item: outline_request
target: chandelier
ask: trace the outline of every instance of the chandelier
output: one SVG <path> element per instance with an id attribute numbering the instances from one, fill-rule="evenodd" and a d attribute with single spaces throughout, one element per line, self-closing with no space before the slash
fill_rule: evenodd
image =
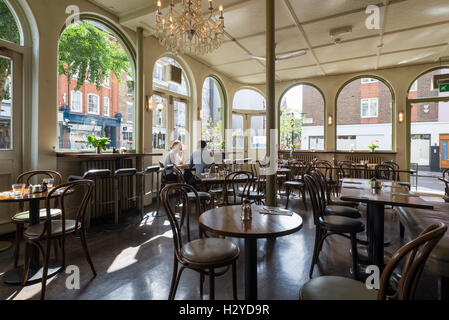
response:
<path id="1" fill-rule="evenodd" d="M 212 4 L 212 0 L 209 0 L 208 14 L 203 14 L 201 0 L 182 0 L 182 13 L 175 17 L 174 13 L 174 0 L 171 1 L 167 15 L 162 15 L 162 5 L 161 0 L 157 1 L 156 31 L 156 35 L 162 45 L 175 54 L 186 53 L 201 55 L 209 53 L 220 47 L 224 38 L 224 25 L 223 8 L 220 4 L 219 10 L 219 14 L 214 14 L 214 9 Z"/>

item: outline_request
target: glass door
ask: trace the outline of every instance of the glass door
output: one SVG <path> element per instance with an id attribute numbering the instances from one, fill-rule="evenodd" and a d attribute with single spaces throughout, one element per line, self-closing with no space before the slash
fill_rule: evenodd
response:
<path id="1" fill-rule="evenodd" d="M 250 135 L 249 139 L 248 158 L 251 158 L 253 160 L 261 160 L 265 157 L 266 151 L 266 115 L 249 115 L 250 120 L 248 122 L 250 126 L 248 131 Z"/>
<path id="2" fill-rule="evenodd" d="M 255 113 L 243 113 L 233 112 L 232 120 L 233 140 L 233 148 L 236 153 L 235 158 L 238 159 L 249 158 L 253 160 L 260 160 L 265 156 L 266 144 L 266 118 L 265 114 Z"/>
<path id="3" fill-rule="evenodd" d="M 237 159 L 241 159 L 245 157 L 245 150 L 247 150 L 247 140 L 244 135 L 245 129 L 246 115 L 242 114 L 233 113 L 232 118 L 232 146 L 234 154 L 229 158 Z"/>

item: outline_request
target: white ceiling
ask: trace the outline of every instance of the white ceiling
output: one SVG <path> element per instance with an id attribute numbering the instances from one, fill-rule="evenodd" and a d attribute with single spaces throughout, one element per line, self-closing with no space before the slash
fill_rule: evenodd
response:
<path id="1" fill-rule="evenodd" d="M 276 0 L 276 53 L 281 54 L 303 49 L 309 49 L 307 55 L 276 63 L 276 75 L 278 81 L 305 78 L 315 76 L 361 71 L 411 64 L 434 62 L 445 56 L 449 56 L 449 0 Z M 214 0 L 214 6 L 223 5 L 227 37 L 226 42 L 217 50 L 210 54 L 194 57 L 237 81 L 249 84 L 265 83 L 265 63 L 250 59 L 246 54 L 265 55 L 265 0 Z M 156 0 L 88 0 L 119 16 L 121 24 L 134 30 L 139 26 L 144 27 L 148 36 L 154 33 Z M 368 16 L 365 12 L 367 6 L 373 4 L 380 7 L 381 21 L 379 30 L 370 30 L 366 28 L 365 21 Z M 335 44 L 329 34 L 330 29 L 352 25 L 352 33 L 341 36 L 341 44 Z M 208 0 L 203 0 L 203 8 L 207 8 Z M 168 5 L 169 0 L 161 0 L 164 6 Z"/>

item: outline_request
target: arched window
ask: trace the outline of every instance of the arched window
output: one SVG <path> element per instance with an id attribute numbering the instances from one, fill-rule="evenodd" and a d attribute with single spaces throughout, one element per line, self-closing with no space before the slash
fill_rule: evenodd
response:
<path id="1" fill-rule="evenodd" d="M 310 85 L 304 84 L 299 84 L 286 91 L 282 97 L 280 107 L 280 150 L 324 150 L 324 122 L 325 104 L 324 99 L 320 91 L 316 88 Z"/>
<path id="2" fill-rule="evenodd" d="M 1 48 L 0 51 L 0 150 L 8 150 L 13 149 L 13 130 L 12 132 L 14 112 L 13 108 L 14 100 L 12 96 L 13 92 L 19 92 L 21 88 L 14 88 L 17 89 L 13 91 L 14 82 L 13 71 L 15 53 L 5 48 Z M 21 43 L 21 36 L 19 26 L 12 12 L 5 1 L 0 0 L 0 39 L 20 45 Z"/>
<path id="3" fill-rule="evenodd" d="M 392 126 L 393 104 L 393 94 L 389 87 L 382 81 L 376 78 L 366 77 L 362 77 L 351 81 L 344 86 L 339 93 L 337 100 L 337 150 L 342 151 L 370 151 L 370 147 L 374 146 L 378 150 L 392 150 Z"/>
<path id="4" fill-rule="evenodd" d="M 59 150 L 75 150 L 94 149 L 86 144 L 87 138 L 90 134 L 99 137 L 107 137 L 109 141 L 108 148 L 125 148 L 129 150 L 134 149 L 135 100 L 134 87 L 134 63 L 128 52 L 127 48 L 117 34 L 107 26 L 95 21 L 86 19 L 72 24 L 65 28 L 60 37 L 58 71 L 59 75 L 58 92 L 58 124 Z"/>
<path id="5" fill-rule="evenodd" d="M 171 141 L 178 140 L 186 144 L 187 118 L 187 106 L 189 102 L 190 91 L 186 75 L 180 64 L 175 60 L 169 57 L 164 57 L 157 60 L 154 67 L 153 76 L 153 88 L 154 94 L 152 98 L 153 108 L 153 149 L 167 149 Z M 168 138 L 169 132 L 173 134 Z"/>
<path id="6" fill-rule="evenodd" d="M 449 79 L 449 68 L 440 68 L 428 72 L 417 78 L 411 85 L 408 95 L 410 106 L 411 127 L 410 129 L 411 137 L 410 161 L 412 165 L 420 167 L 420 170 L 426 170 L 434 171 L 436 175 L 440 175 L 440 168 L 449 168 L 449 92 L 446 92 L 446 88 L 439 86 L 439 78 Z M 444 188 L 444 184 L 436 179 L 432 179 L 432 183 L 427 183 L 424 179 L 417 187 L 423 191 L 429 192 L 431 188 L 443 193 Z"/>
<path id="7" fill-rule="evenodd" d="M 208 147 L 212 150 L 216 150 L 221 149 L 223 140 L 224 126 L 223 121 L 224 107 L 225 103 L 223 90 L 221 84 L 213 77 L 207 77 L 203 85 L 202 94 L 202 140 L 208 141 Z"/>
<path id="8" fill-rule="evenodd" d="M 265 156 L 264 151 L 260 152 L 257 150 L 266 148 L 266 100 L 261 94 L 254 90 L 248 89 L 241 89 L 235 93 L 232 111 L 233 148 L 237 149 L 238 155 L 255 159 L 259 159 L 259 156 Z M 248 139 L 244 139 L 246 134 Z"/>

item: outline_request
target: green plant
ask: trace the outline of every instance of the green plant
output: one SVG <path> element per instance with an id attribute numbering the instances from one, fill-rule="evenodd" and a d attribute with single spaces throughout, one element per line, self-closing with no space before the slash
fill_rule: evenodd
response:
<path id="1" fill-rule="evenodd" d="M 89 135 L 88 138 L 87 143 L 86 141 L 87 146 L 91 146 L 95 148 L 96 148 L 100 147 L 101 149 L 106 150 L 107 143 L 108 145 L 110 141 L 109 140 L 107 137 L 98 138 L 93 135 Z"/>
<path id="2" fill-rule="evenodd" d="M 374 144 L 368 145 L 370 146 L 366 147 L 374 151 L 375 149 L 379 148 L 379 145 L 377 145 L 373 143 Z"/>

